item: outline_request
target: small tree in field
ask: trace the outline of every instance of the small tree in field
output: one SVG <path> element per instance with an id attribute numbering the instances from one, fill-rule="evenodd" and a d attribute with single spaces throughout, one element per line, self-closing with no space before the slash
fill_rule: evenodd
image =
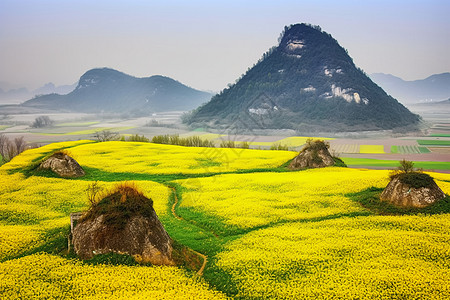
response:
<path id="1" fill-rule="evenodd" d="M 98 196 L 102 191 L 103 189 L 98 182 L 99 181 L 95 181 L 88 185 L 88 186 L 85 191 L 86 191 L 87 196 L 91 206 L 94 206 L 96 204 Z"/>
<path id="2" fill-rule="evenodd" d="M 414 172 L 414 163 L 412 161 L 408 161 L 404 159 L 400 161 L 399 160 L 400 165 L 397 169 L 401 172 L 405 173 L 409 173 Z"/>
<path id="3" fill-rule="evenodd" d="M 8 138 L 5 134 L 0 134 L 0 165 L 9 161 L 16 156 L 21 153 L 28 148 L 23 136 L 15 138 L 13 141 Z"/>
<path id="4" fill-rule="evenodd" d="M 98 141 L 101 142 L 117 140 L 119 139 L 119 135 L 117 132 L 113 132 L 109 130 L 101 130 L 103 131 L 99 131 L 94 134 L 94 138 Z"/>
<path id="5" fill-rule="evenodd" d="M 37 128 L 48 127 L 52 125 L 53 125 L 54 121 L 52 120 L 47 116 L 40 116 L 35 119 L 35 120 L 31 125 L 32 128 Z"/>

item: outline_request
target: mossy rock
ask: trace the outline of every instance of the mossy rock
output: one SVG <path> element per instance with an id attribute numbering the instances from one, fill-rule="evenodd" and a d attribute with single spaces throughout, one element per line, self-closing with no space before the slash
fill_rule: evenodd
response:
<path id="1" fill-rule="evenodd" d="M 419 208 L 426 207 L 446 197 L 445 194 L 434 181 L 432 177 L 426 174 L 418 172 L 408 172 L 406 173 L 401 173 L 391 176 L 391 180 L 380 196 L 381 201 L 387 201 L 399 207 L 412 208 Z"/>
<path id="2" fill-rule="evenodd" d="M 83 259 L 91 259 L 95 256 L 109 253 L 126 254 L 131 256 L 139 263 L 149 263 L 157 265 L 175 265 L 172 255 L 172 241 L 153 209 L 153 202 L 135 189 L 125 184 L 117 187 L 92 206 L 88 212 L 79 220 L 73 231 L 73 242 L 75 253 Z"/>

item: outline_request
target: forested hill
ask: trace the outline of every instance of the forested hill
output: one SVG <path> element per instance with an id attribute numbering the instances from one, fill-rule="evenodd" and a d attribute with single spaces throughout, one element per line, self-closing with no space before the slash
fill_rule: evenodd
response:
<path id="1" fill-rule="evenodd" d="M 322 31 L 320 27 L 303 24 L 296 24 L 285 28 L 279 40 L 279 45 L 271 49 L 233 85 L 225 89 L 213 97 L 210 101 L 196 110 L 184 121 L 194 127 L 226 128 L 238 118 L 245 127 L 268 129 L 295 129 L 301 131 L 315 130 L 326 131 L 352 131 L 388 129 L 407 126 L 414 127 L 419 121 L 420 117 L 412 113 L 378 86 L 361 70 L 355 66 L 352 59 L 331 35 Z"/>
<path id="2" fill-rule="evenodd" d="M 61 109 L 85 112 L 135 112 L 141 114 L 160 111 L 189 110 L 194 108 L 207 101 L 211 98 L 211 94 L 193 89 L 180 83 L 168 77 L 160 76 L 154 76 L 143 78 L 137 78 L 109 68 L 101 68 L 87 71 L 84 75 L 82 75 L 75 90 L 66 95 L 51 94 L 36 97 L 24 103 L 23 105 L 51 109 Z"/>

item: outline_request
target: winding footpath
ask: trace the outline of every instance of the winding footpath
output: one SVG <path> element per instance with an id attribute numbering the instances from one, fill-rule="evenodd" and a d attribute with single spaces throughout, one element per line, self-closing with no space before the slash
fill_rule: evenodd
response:
<path id="1" fill-rule="evenodd" d="M 174 198 L 174 202 L 171 208 L 172 214 L 176 219 L 186 221 L 182 217 L 177 214 L 175 209 L 178 204 L 178 199 L 177 195 L 176 190 L 174 187 L 170 187 L 169 185 L 169 187 L 172 191 Z M 197 272 L 198 275 L 202 276 L 207 263 L 208 258 L 207 256 L 192 249 L 190 250 L 194 252 L 194 253 L 203 258 L 203 263 L 201 267 Z"/>

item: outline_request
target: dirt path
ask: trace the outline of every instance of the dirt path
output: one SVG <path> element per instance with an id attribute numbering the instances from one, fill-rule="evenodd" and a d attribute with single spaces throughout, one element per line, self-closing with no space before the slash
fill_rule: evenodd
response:
<path id="1" fill-rule="evenodd" d="M 172 214 L 176 219 L 180 220 L 184 220 L 181 216 L 177 215 L 175 209 L 178 203 L 178 199 L 176 191 L 177 190 L 173 187 L 168 187 L 171 189 L 174 196 L 174 203 L 171 208 Z M 197 272 L 198 275 L 202 276 L 207 263 L 208 258 L 207 256 L 192 249 L 191 249 L 194 253 L 203 258 L 203 263 L 201 267 Z"/>

